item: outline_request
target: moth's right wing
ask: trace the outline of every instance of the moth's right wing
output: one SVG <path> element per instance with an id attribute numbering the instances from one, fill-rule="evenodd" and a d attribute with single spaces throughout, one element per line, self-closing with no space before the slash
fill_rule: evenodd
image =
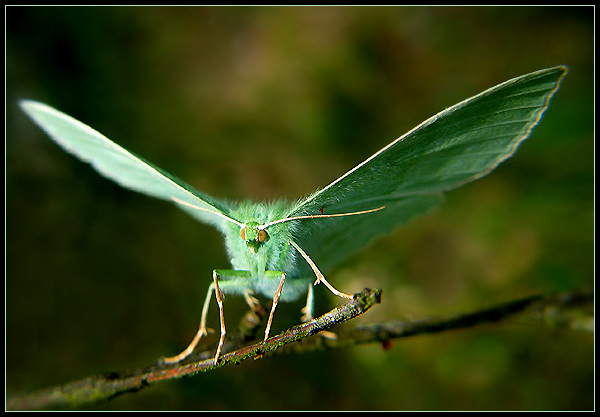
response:
<path id="1" fill-rule="evenodd" d="M 305 220 L 296 234 L 296 242 L 325 271 L 339 262 L 380 234 L 387 233 L 416 216 L 427 212 L 441 200 L 443 193 L 486 175 L 515 153 L 520 143 L 528 137 L 542 117 L 567 71 L 566 67 L 560 66 L 523 75 L 500 84 L 439 113 L 399 138 L 335 181 L 297 204 L 287 217 L 326 214 L 349 213 L 386 206 L 383 210 L 361 215 Z"/>
<path id="2" fill-rule="evenodd" d="M 202 222 L 211 224 L 222 230 L 225 220 L 222 215 L 228 216 L 230 210 L 225 202 L 213 198 L 196 190 L 180 180 L 113 142 L 95 130 L 79 121 L 49 106 L 39 102 L 27 100 L 22 100 L 19 104 L 24 112 L 59 145 L 67 152 L 90 164 L 96 171 L 125 188 L 161 199 L 174 202 L 177 206 Z M 204 210 L 196 210 L 176 202 L 173 197 L 200 208 Z"/>

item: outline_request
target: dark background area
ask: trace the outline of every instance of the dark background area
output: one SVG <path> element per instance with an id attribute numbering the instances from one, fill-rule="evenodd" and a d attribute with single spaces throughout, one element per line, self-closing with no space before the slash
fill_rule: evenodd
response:
<path id="1" fill-rule="evenodd" d="M 383 288 L 383 303 L 356 321 L 370 323 L 403 317 L 418 318 L 464 312 L 535 293 L 554 293 L 593 286 L 593 7 L 7 7 L 6 14 L 6 386 L 7 395 L 71 381 L 95 373 L 139 367 L 185 348 L 197 328 L 202 303 L 214 269 L 229 267 L 220 234 L 166 203 L 120 188 L 56 146 L 17 107 L 18 98 L 37 99 L 62 110 L 206 193 L 233 199 L 298 199 L 325 185 L 433 114 L 512 77 L 564 63 L 571 70 L 540 125 L 515 155 L 489 176 L 450 193 L 441 208 L 367 247 L 327 278 L 342 292 L 356 292 L 365 287 Z M 549 327 L 525 317 L 505 324 L 396 341 L 389 352 L 376 345 L 303 355 L 266 358 L 180 381 L 165 383 L 94 406 L 92 410 L 190 409 L 203 410 L 517 410 L 590 410 L 593 406 L 593 334 Z M 273 331 L 278 332 L 298 322 L 303 302 L 279 305 Z M 243 298 L 228 296 L 225 307 L 228 324 L 232 329 L 245 309 Z M 320 312 L 342 302 L 324 288 L 317 288 Z M 218 329 L 215 304 L 208 321 Z"/>

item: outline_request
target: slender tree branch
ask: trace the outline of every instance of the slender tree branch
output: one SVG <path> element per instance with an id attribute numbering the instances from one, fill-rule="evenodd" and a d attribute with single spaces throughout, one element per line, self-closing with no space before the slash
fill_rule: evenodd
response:
<path id="1" fill-rule="evenodd" d="M 363 313 L 375 304 L 380 302 L 381 291 L 365 289 L 343 305 L 336 308 L 328 313 L 309 322 L 293 327 L 281 334 L 273 337 L 264 342 L 245 347 L 222 355 L 216 364 L 213 359 L 197 360 L 206 356 L 206 352 L 194 355 L 183 363 L 168 366 L 158 363 L 143 369 L 114 373 L 109 373 L 97 375 L 63 385 L 40 390 L 32 393 L 13 397 L 7 400 L 7 409 L 18 410 L 45 409 L 63 407 L 75 407 L 108 399 L 126 392 L 134 392 L 156 382 L 181 378 L 229 365 L 239 363 L 250 358 L 255 359 L 262 357 L 266 353 L 273 352 L 282 346 L 311 336 L 329 328 L 334 325 L 351 319 Z M 231 342 L 238 345 L 254 332 L 264 311 L 255 311 L 256 318 L 248 320 L 248 314 L 245 318 L 247 322 L 246 329 Z M 234 345 L 230 344 L 223 349 L 231 350 Z"/>
<path id="2" fill-rule="evenodd" d="M 251 358 L 256 359 L 275 353 L 280 354 L 300 353 L 312 350 L 337 349 L 353 345 L 380 342 L 385 344 L 391 339 L 446 331 L 500 321 L 526 311 L 533 317 L 556 326 L 565 326 L 573 328 L 593 328 L 593 321 L 589 324 L 564 313 L 565 309 L 583 305 L 590 305 L 593 301 L 593 291 L 586 291 L 553 296 L 538 295 L 507 302 L 494 307 L 445 318 L 415 320 L 398 320 L 352 328 L 338 332 L 335 339 L 323 337 L 313 338 L 309 337 L 366 312 L 370 307 L 380 302 L 381 290 L 365 289 L 343 305 L 318 318 L 292 328 L 263 342 L 244 347 L 245 343 L 256 338 L 257 330 L 266 315 L 266 310 L 260 308 L 247 314 L 241 322 L 239 333 L 228 340 L 224 348 L 225 353 L 215 365 L 212 350 L 193 355 L 182 363 L 168 366 L 158 363 L 143 369 L 97 375 L 63 385 L 9 398 L 6 405 L 8 410 L 24 410 L 74 407 L 106 400 L 123 393 L 137 391 L 156 382 L 182 378 L 244 361 Z"/>

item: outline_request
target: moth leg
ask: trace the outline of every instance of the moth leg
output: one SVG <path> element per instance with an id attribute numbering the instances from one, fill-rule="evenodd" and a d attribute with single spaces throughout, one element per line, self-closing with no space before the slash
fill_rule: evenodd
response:
<path id="1" fill-rule="evenodd" d="M 214 332 L 215 331 L 206 327 L 206 319 L 211 298 L 212 293 L 215 289 L 214 283 L 210 284 L 203 306 L 200 324 L 198 331 L 189 345 L 186 349 L 176 356 L 164 358 L 162 359 L 163 363 L 168 364 L 172 364 L 177 363 L 183 360 L 189 356 L 193 351 L 202 337 Z"/>
<path id="2" fill-rule="evenodd" d="M 253 291 L 250 289 L 246 289 L 243 294 L 244 298 L 248 305 L 252 310 L 256 310 L 257 308 L 260 304 L 259 300 L 253 296 Z"/>
<path id="3" fill-rule="evenodd" d="M 319 276 L 318 274 L 315 283 L 314 281 L 314 285 L 321 283 L 323 283 L 333 294 L 346 299 L 353 299 L 353 296 L 342 292 L 336 289 L 326 280 L 322 274 Z"/>
<path id="4" fill-rule="evenodd" d="M 220 355 L 226 334 L 223 305 L 223 293 L 220 288 L 218 282 L 218 275 L 217 270 L 213 270 L 213 282 L 209 287 L 209 288 L 202 312 L 200 327 L 196 335 L 188 347 L 181 353 L 177 356 L 163 359 L 164 363 L 169 364 L 176 363 L 188 357 L 193 351 L 202 337 L 208 334 L 208 331 L 213 332 L 213 329 L 206 329 L 206 319 L 213 289 L 219 310 L 220 324 L 220 329 L 221 333 L 214 360 L 216 364 Z"/>
<path id="5" fill-rule="evenodd" d="M 224 341 L 226 333 L 225 323 L 224 319 L 223 300 L 223 294 L 218 284 L 218 275 L 216 269 L 213 273 L 213 280 L 215 287 L 215 295 L 217 303 L 219 308 L 220 326 L 220 330 L 221 332 L 219 341 L 214 360 L 215 365 L 216 364 L 220 355 Z"/>
<path id="6" fill-rule="evenodd" d="M 305 307 L 301 310 L 303 314 L 301 318 L 302 322 L 308 322 L 314 318 L 314 284 L 309 284 L 308 287 L 307 303 Z M 321 336 L 333 340 L 337 340 L 337 334 L 333 332 L 327 331 L 322 331 L 318 334 Z"/>
<path id="7" fill-rule="evenodd" d="M 307 262 L 315 274 L 317 278 L 313 285 L 316 285 L 322 282 L 333 294 L 343 298 L 348 299 L 352 299 L 353 295 L 349 295 L 335 289 L 325 278 L 316 265 L 308 255 L 294 242 L 290 240 L 289 242 L 302 256 Z"/>
<path id="8" fill-rule="evenodd" d="M 213 291 L 219 308 L 220 326 L 221 333 L 215 357 L 215 364 L 220 355 L 223 346 L 226 333 L 224 317 L 223 302 L 224 295 L 221 288 L 224 288 L 226 293 L 229 291 L 236 292 L 241 292 L 245 286 L 244 280 L 250 277 L 249 271 L 231 270 L 213 270 L 213 282 L 210 284 L 203 307 L 202 312 L 199 330 L 190 344 L 185 350 L 178 355 L 173 357 L 163 358 L 162 362 L 166 364 L 171 364 L 179 362 L 185 359 L 192 353 L 203 336 L 215 331 L 206 327 L 208 310 Z M 248 295 L 247 301 L 254 298 Z M 245 295 L 247 290 L 243 290 Z M 221 284 L 218 283 L 221 278 Z"/>
<path id="9" fill-rule="evenodd" d="M 264 340 L 265 342 L 268 338 L 270 331 L 275 310 L 280 298 L 286 276 L 285 272 L 277 272 L 281 277 L 280 282 L 274 294 L 270 313 L 266 327 Z"/>
<path id="10" fill-rule="evenodd" d="M 213 283 L 215 291 L 215 296 L 219 310 L 220 328 L 220 336 L 214 360 L 215 365 L 217 363 L 221 353 L 226 334 L 226 330 L 224 317 L 223 300 L 224 294 L 221 288 L 222 286 L 227 294 L 230 292 L 236 293 L 243 292 L 245 298 L 248 291 L 247 287 L 248 283 L 243 281 L 251 277 L 250 271 L 236 270 L 213 270 Z M 252 297 L 248 296 L 247 301 L 252 299 Z M 220 288 L 219 281 L 221 279 L 221 287 Z"/>
<path id="11" fill-rule="evenodd" d="M 309 284 L 308 287 L 307 301 L 305 307 L 303 307 L 301 311 L 302 313 L 301 322 L 308 322 L 314 318 L 314 288 L 313 290 L 314 285 Z"/>

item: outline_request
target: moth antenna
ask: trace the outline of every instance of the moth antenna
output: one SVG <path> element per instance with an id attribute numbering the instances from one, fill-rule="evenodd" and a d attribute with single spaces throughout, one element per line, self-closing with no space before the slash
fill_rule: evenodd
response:
<path id="1" fill-rule="evenodd" d="M 298 216 L 281 219 L 262 225 L 258 226 L 258 229 L 261 230 L 266 228 L 275 224 L 281 223 L 294 220 L 305 219 L 321 218 L 342 217 L 356 215 L 364 214 L 374 212 L 381 210 L 385 208 L 384 206 L 378 208 L 361 211 L 353 212 L 346 213 L 332 214 L 327 215 L 323 214 L 314 215 Z"/>
<path id="2" fill-rule="evenodd" d="M 237 225 L 241 228 L 245 227 L 245 224 L 239 222 L 227 216 L 222 213 L 212 210 L 203 208 L 184 201 L 179 199 L 175 197 L 171 197 L 171 199 L 177 203 L 197 210 L 202 211 L 203 211 L 214 214 L 223 218 L 226 220 L 236 224 Z"/>
<path id="3" fill-rule="evenodd" d="M 349 295 L 335 289 L 325 278 L 316 265 L 312 260 L 295 242 L 290 240 L 289 242 L 302 256 L 308 263 L 318 279 L 314 282 L 314 286 L 321 282 L 330 290 L 333 294 L 346 299 L 352 299 L 353 295 Z"/>

